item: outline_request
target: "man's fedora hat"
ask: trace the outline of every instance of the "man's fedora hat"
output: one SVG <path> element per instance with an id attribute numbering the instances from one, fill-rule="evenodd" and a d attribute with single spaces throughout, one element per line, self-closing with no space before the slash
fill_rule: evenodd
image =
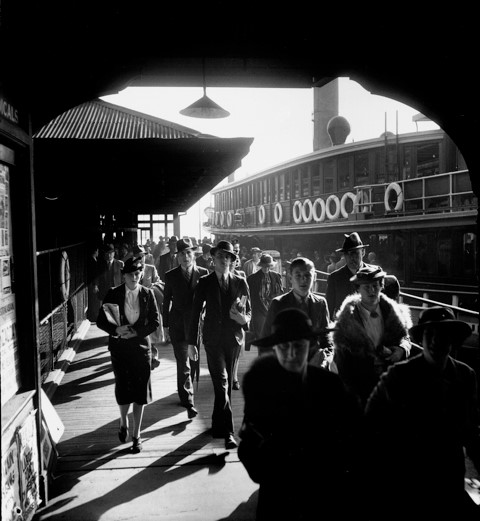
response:
<path id="1" fill-rule="evenodd" d="M 469 325 L 465 322 L 456 319 L 454 313 L 450 308 L 439 306 L 434 306 L 423 311 L 419 317 L 418 324 L 410 328 L 409 331 L 411 336 L 414 341 L 421 343 L 422 338 L 425 327 L 431 325 L 439 328 L 443 328 L 447 329 L 454 334 L 457 342 L 462 342 L 472 334 L 472 331 Z"/>
<path id="2" fill-rule="evenodd" d="M 217 243 L 217 245 L 211 248 L 210 252 L 212 256 L 216 256 L 215 255 L 217 251 L 222 251 L 229 254 L 233 260 L 236 260 L 237 256 L 235 252 L 232 244 L 228 241 L 227 241 L 222 240 Z"/>
<path id="3" fill-rule="evenodd" d="M 197 250 L 199 248 L 196 246 L 194 246 L 189 238 L 183 238 L 185 239 L 180 239 L 177 243 L 176 248 L 177 246 L 177 252 L 180 252 L 189 249 L 193 251 Z"/>
<path id="4" fill-rule="evenodd" d="M 262 250 L 260 248 L 256 247 L 252 247 L 250 250 L 251 253 L 261 252 Z"/>
<path id="5" fill-rule="evenodd" d="M 137 256 L 146 254 L 146 252 L 145 250 L 142 246 L 138 245 L 134 245 L 132 249 L 132 252 L 134 256 Z"/>
<path id="6" fill-rule="evenodd" d="M 367 265 L 358 270 L 356 274 L 348 280 L 354 283 L 359 284 L 367 284 L 377 280 L 382 279 L 386 276 L 386 272 L 384 272 L 380 266 L 371 265 Z"/>
<path id="7" fill-rule="evenodd" d="M 276 263 L 271 255 L 267 254 L 262 254 L 259 261 L 259 265 L 267 267 L 267 266 L 271 268 L 275 266 L 277 264 Z"/>
<path id="8" fill-rule="evenodd" d="M 345 253 L 352 250 L 363 248 L 369 246 L 369 244 L 363 244 L 363 243 L 358 233 L 354 232 L 349 235 L 344 233 L 345 238 L 343 243 L 342 248 L 334 250 L 337 252 L 343 252 Z"/>
<path id="9" fill-rule="evenodd" d="M 306 313 L 298 308 L 289 308 L 279 312 L 274 319 L 272 326 L 272 333 L 265 337 L 253 340 L 251 344 L 261 347 L 271 347 L 278 344 L 303 339 L 311 339 L 322 332 L 313 328 L 312 322 Z"/>
<path id="10" fill-rule="evenodd" d="M 107 244 L 104 251 L 106 252 L 104 253 L 114 252 L 115 250 L 115 248 L 113 244 Z"/>
<path id="11" fill-rule="evenodd" d="M 121 271 L 125 274 L 126 273 L 132 273 L 138 270 L 139 270 L 143 271 L 144 267 L 144 264 L 142 259 L 138 258 L 130 258 L 126 260 L 124 265 Z"/>

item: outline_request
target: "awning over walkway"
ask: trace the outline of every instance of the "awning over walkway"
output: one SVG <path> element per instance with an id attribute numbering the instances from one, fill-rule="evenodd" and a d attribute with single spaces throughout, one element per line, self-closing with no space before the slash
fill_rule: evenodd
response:
<path id="1" fill-rule="evenodd" d="M 34 141 L 35 177 L 37 198 L 61 198 L 77 202 L 83 198 L 91 205 L 95 205 L 100 212 L 109 212 L 122 207 L 138 213 L 175 213 L 185 211 L 212 189 L 222 180 L 241 166 L 241 161 L 248 153 L 254 138 L 222 138 L 206 135 L 174 123 L 126 109 L 99 100 L 95 100 L 66 112 L 53 120 L 36 134 Z"/>

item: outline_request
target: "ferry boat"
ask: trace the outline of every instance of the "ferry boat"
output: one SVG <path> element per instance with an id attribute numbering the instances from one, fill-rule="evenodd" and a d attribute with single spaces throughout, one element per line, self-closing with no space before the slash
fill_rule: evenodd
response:
<path id="1" fill-rule="evenodd" d="M 212 191 L 213 206 L 207 209 L 205 227 L 218 240 L 239 240 L 242 246 L 279 251 L 285 268 L 286 262 L 296 255 L 322 259 L 341 247 L 345 233 L 359 232 L 368 253 L 374 252 L 377 263 L 400 280 L 402 299 L 416 308 L 441 302 L 458 309 L 461 317 L 471 323 L 478 344 L 477 226 L 478 200 L 472 189 L 469 170 L 459 149 L 444 131 L 437 129 L 398 135 L 386 132 L 376 138 L 351 143 L 339 142 L 336 136 L 348 134 L 348 121 L 340 116 L 335 116 L 327 123 L 332 145 L 272 167 L 239 181 L 229 183 Z M 327 271 L 317 266 L 318 292 L 325 292 Z"/>

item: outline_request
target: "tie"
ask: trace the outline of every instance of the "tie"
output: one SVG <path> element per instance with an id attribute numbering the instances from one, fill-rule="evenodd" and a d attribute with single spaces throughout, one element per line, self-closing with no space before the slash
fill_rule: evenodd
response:
<path id="1" fill-rule="evenodd" d="M 183 270 L 183 274 L 185 279 L 187 283 L 187 285 L 189 285 L 191 278 L 191 272 L 187 269 L 188 270 Z"/>
<path id="2" fill-rule="evenodd" d="M 377 318 L 379 316 L 377 312 L 374 311 L 370 313 L 370 316 L 373 318 Z"/>
<path id="3" fill-rule="evenodd" d="M 134 301 L 134 297 L 133 292 L 129 291 L 127 293 L 127 302 L 130 308 L 133 309 Z"/>
<path id="4" fill-rule="evenodd" d="M 308 305 L 306 301 L 306 297 L 301 297 L 300 309 L 303 311 L 307 314 L 308 314 Z"/>
<path id="5" fill-rule="evenodd" d="M 222 291 L 226 294 L 228 291 L 228 279 L 226 277 L 222 277 Z"/>

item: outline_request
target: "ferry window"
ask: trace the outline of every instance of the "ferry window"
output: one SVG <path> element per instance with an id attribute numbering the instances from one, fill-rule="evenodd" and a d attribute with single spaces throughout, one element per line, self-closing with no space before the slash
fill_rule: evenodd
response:
<path id="1" fill-rule="evenodd" d="M 319 170 L 318 165 L 315 165 L 312 174 L 312 194 L 315 198 L 321 195 L 320 175 L 320 171 Z"/>
<path id="2" fill-rule="evenodd" d="M 300 172 L 302 187 L 302 197 L 307 197 L 311 194 L 310 183 L 310 171 L 308 170 L 306 171 L 302 169 Z"/>
<path id="3" fill-rule="evenodd" d="M 324 182 L 324 193 L 327 194 L 334 192 L 336 190 L 335 175 L 335 165 L 334 160 L 330 160 L 325 162 L 323 166 Z"/>
<path id="4" fill-rule="evenodd" d="M 293 196 L 295 199 L 300 197 L 300 171 L 295 171 L 293 174 Z"/>
<path id="5" fill-rule="evenodd" d="M 264 204 L 268 203 L 268 191 L 269 193 L 268 186 L 268 179 L 265 179 L 263 182 L 263 202 Z"/>
<path id="6" fill-rule="evenodd" d="M 271 182 L 271 191 L 272 189 L 271 198 L 272 202 L 277 202 L 279 199 L 279 176 L 275 176 L 273 179 L 273 182 Z"/>
<path id="7" fill-rule="evenodd" d="M 367 151 L 362 153 L 356 153 L 354 157 L 354 178 L 355 176 L 354 184 L 356 185 L 369 184 L 369 156 Z"/>
<path id="8" fill-rule="evenodd" d="M 338 184 L 339 189 L 347 189 L 350 185 L 350 157 L 340 157 L 337 162 Z"/>
<path id="9" fill-rule="evenodd" d="M 403 158 L 402 175 L 402 179 L 410 179 L 412 176 L 412 171 L 411 167 L 412 163 L 412 147 L 410 146 L 405 146 L 403 149 Z"/>
<path id="10" fill-rule="evenodd" d="M 414 276 L 420 277 L 434 274 L 436 268 L 432 258 L 432 252 L 437 252 L 434 235 L 431 233 L 429 234 L 416 234 L 414 237 Z"/>
<path id="11" fill-rule="evenodd" d="M 476 233 L 464 233 L 463 236 L 463 265 L 460 271 L 467 277 L 473 277 L 475 274 L 475 267 L 477 263 L 476 252 L 477 252 L 476 237 Z"/>
<path id="12" fill-rule="evenodd" d="M 291 197 L 291 180 L 290 175 L 286 174 L 285 177 L 285 200 L 289 200 Z"/>
<path id="13" fill-rule="evenodd" d="M 429 143 L 431 144 L 417 145 L 417 177 L 421 177 L 434 175 L 439 173 L 439 143 Z"/>
<path id="14" fill-rule="evenodd" d="M 438 255 L 437 261 L 438 271 L 438 276 L 449 276 L 452 272 L 452 237 L 440 237 L 438 241 L 437 249 Z"/>
<path id="15" fill-rule="evenodd" d="M 385 177 L 385 173 L 384 154 L 383 150 L 376 150 L 374 153 L 374 169 L 376 178 L 374 180 L 375 183 L 386 183 Z"/>
<path id="16" fill-rule="evenodd" d="M 281 174 L 279 177 L 279 201 L 284 201 L 285 199 L 285 174 Z"/>

